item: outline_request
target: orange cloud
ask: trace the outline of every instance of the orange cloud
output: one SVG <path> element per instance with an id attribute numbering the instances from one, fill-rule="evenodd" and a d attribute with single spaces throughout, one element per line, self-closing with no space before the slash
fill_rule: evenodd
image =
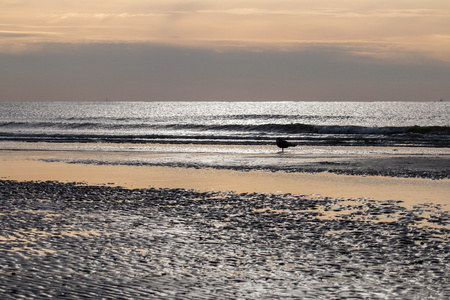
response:
<path id="1" fill-rule="evenodd" d="M 287 50 L 310 44 L 341 44 L 344 50 L 347 46 L 361 45 L 369 51 L 358 52 L 361 55 L 398 58 L 393 52 L 409 52 L 418 53 L 442 60 L 450 61 L 450 46 L 448 40 L 450 33 L 450 4 L 446 1 L 433 0 L 427 1 L 411 0 L 406 2 L 378 1 L 324 1 L 305 4 L 301 2 L 283 1 L 202 1 L 187 3 L 171 0 L 158 2 L 138 0 L 97 3 L 90 1 L 55 1 L 43 0 L 38 3 L 34 1 L 3 1 L 0 17 L 2 21 L 0 25 L 0 49 L 26 49 L 28 45 L 34 45 L 42 43 L 94 43 L 99 42 L 124 43 L 149 42 L 213 48 L 218 50 L 222 47 L 275 48 Z"/>

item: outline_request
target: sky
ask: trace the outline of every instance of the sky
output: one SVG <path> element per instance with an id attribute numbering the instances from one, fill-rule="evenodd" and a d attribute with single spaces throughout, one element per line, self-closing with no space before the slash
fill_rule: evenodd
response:
<path id="1" fill-rule="evenodd" d="M 0 101 L 135 101 L 373 101 L 423 101 L 450 100 L 450 0 L 279 0 L 275 1 L 257 0 L 206 0 L 191 1 L 115 0 L 107 1 L 85 0 L 0 0 Z"/>

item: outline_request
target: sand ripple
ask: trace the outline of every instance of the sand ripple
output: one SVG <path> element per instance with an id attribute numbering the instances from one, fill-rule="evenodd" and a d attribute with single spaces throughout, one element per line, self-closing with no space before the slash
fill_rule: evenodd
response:
<path id="1" fill-rule="evenodd" d="M 150 298 L 183 299 L 189 298 L 202 299 L 272 299 L 291 298 L 312 299 L 325 298 L 380 299 L 448 299 L 450 295 L 450 271 L 449 214 L 438 205 L 426 204 L 407 209 L 395 201 L 376 202 L 365 199 L 333 199 L 291 195 L 216 193 L 205 193 L 180 189 L 151 189 L 131 190 L 114 187 L 87 186 L 74 183 L 0 181 L 0 281 L 1 299 L 44 298 L 146 299 Z"/>

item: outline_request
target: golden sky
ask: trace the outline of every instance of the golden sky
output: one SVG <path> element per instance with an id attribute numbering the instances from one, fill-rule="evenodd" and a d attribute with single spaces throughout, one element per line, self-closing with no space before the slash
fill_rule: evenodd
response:
<path id="1" fill-rule="evenodd" d="M 141 0 L 101 1 L 83 0 L 79 1 L 57 0 L 24 1 L 16 0 L 0 1 L 0 23 L 1 46 L 3 50 L 18 51 L 44 43 L 76 43 L 117 42 L 121 43 L 148 42 L 218 48 L 239 47 L 255 49 L 270 47 L 288 51 L 305 45 L 330 44 L 359 54 L 398 58 L 400 53 L 417 52 L 438 59 L 450 61 L 450 0 L 415 0 L 375 1 L 371 0 L 287 1 L 251 1 L 247 0 L 207 1 L 155 1 Z"/>
<path id="2" fill-rule="evenodd" d="M 217 54 L 236 51 L 252 53 L 296 53 L 310 49 L 319 49 L 323 54 L 329 50 L 339 56 L 366 59 L 366 64 L 381 61 L 407 65 L 430 61 L 450 64 L 450 1 L 446 0 L 294 0 L 267 1 L 263 0 L 185 1 L 114 0 L 110 1 L 74 0 L 0 0 L 0 53 L 12 55 L 34 52 L 55 51 L 57 45 L 87 46 L 111 44 L 124 46 L 140 44 L 157 45 L 190 49 L 211 50 Z"/>

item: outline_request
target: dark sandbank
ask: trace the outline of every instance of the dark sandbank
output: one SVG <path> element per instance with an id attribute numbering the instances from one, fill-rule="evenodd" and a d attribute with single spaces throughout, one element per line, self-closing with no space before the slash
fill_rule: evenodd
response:
<path id="1" fill-rule="evenodd" d="M 319 158 L 314 161 L 309 160 L 303 161 L 299 158 L 297 162 L 288 161 L 290 163 L 274 165 L 275 164 L 265 165 L 263 161 L 258 164 L 247 165 L 239 163 L 240 164 L 214 163 L 203 163 L 195 161 L 189 162 L 183 162 L 171 161 L 162 163 L 160 162 L 135 162 L 124 160 L 80 160 L 66 161 L 69 163 L 117 165 L 142 166 L 161 166 L 191 168 L 201 169 L 205 168 L 224 169 L 242 171 L 249 171 L 256 170 L 276 172 L 299 173 L 316 173 L 325 172 L 343 175 L 374 176 L 396 177 L 403 178 L 422 178 L 435 180 L 446 179 L 450 179 L 450 158 L 446 154 L 441 156 L 414 156 L 358 157 L 342 158 L 338 157 L 324 158 Z M 45 161 L 64 161 L 62 160 L 54 159 Z"/>
<path id="2" fill-rule="evenodd" d="M 127 189 L 119 187 L 91 186 L 74 183 L 0 181 L 0 281 L 1 299 L 36 298 L 157 299 L 211 299 L 273 299 L 290 298 L 313 299 L 448 299 L 450 295 L 450 272 L 449 213 L 439 205 L 425 204 L 407 209 L 395 201 L 384 201 L 319 198 L 292 195 L 216 193 L 179 189 Z"/>

